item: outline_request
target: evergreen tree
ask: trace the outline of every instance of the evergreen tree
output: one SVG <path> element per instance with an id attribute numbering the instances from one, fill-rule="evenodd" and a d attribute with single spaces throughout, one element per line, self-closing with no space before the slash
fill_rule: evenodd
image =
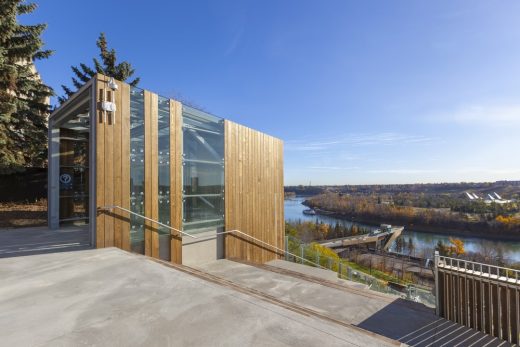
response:
<path id="1" fill-rule="evenodd" d="M 336 221 L 333 231 L 333 238 L 340 238 L 342 236 L 341 233 L 341 228 L 338 221 Z"/>
<path id="2" fill-rule="evenodd" d="M 118 64 L 116 62 L 116 52 L 113 48 L 109 50 L 105 35 L 106 34 L 101 33 L 96 43 L 97 46 L 100 50 L 101 63 L 97 58 L 93 58 L 94 68 L 89 67 L 88 65 L 83 63 L 79 64 L 79 67 L 73 65 L 71 68 L 75 77 L 72 77 L 72 83 L 74 86 L 75 90 L 72 89 L 64 85 L 62 85 L 65 95 L 58 98 L 60 103 L 64 102 L 87 82 L 96 74 L 99 73 L 116 79 L 120 81 L 126 81 L 132 77 L 135 71 L 129 62 L 125 61 Z M 139 82 L 141 78 L 137 77 L 128 83 L 132 86 L 136 86 Z"/>
<path id="3" fill-rule="evenodd" d="M 23 170 L 24 167 L 45 165 L 46 159 L 47 137 L 47 120 L 50 110 L 47 100 L 53 93 L 52 89 L 43 83 L 35 69 L 33 63 L 36 60 L 48 58 L 53 52 L 49 50 L 42 50 L 43 43 L 40 36 L 46 28 L 46 24 L 20 25 L 17 16 L 33 12 L 37 6 L 32 3 L 24 3 L 20 0 L 0 0 L 0 173 L 10 173 Z"/>
<path id="4" fill-rule="evenodd" d="M 402 253 L 403 249 L 403 240 L 402 236 L 400 236 L 396 239 L 395 244 L 395 249 L 397 253 Z"/>
<path id="5" fill-rule="evenodd" d="M 415 256 L 414 252 L 415 250 L 415 246 L 412 238 L 410 237 L 409 236 L 408 243 L 408 247 L 409 255 L 411 256 Z"/>

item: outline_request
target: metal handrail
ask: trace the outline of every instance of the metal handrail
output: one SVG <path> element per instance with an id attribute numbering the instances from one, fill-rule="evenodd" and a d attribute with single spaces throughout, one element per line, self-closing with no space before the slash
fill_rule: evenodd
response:
<path id="1" fill-rule="evenodd" d="M 181 234 L 192 238 L 201 241 L 209 240 L 214 238 L 213 236 L 209 237 L 198 237 L 185 232 L 170 226 L 148 217 L 142 215 L 117 205 L 107 205 L 109 206 L 98 207 L 98 210 L 109 210 L 118 209 L 131 214 L 139 217 L 164 227 L 177 232 Z M 270 247 L 283 254 L 292 256 L 314 265 L 317 267 L 328 270 L 330 270 L 319 264 L 282 249 L 243 232 L 239 230 L 234 229 L 229 231 L 217 232 L 216 235 L 222 235 L 234 233 L 244 236 L 264 245 Z"/>
<path id="2" fill-rule="evenodd" d="M 490 264 L 481 263 L 455 258 L 444 256 L 439 256 L 439 266 L 443 267 L 447 266 L 454 267 L 454 262 L 455 262 L 457 269 L 464 269 L 464 271 L 470 270 L 467 265 L 471 265 L 471 271 L 475 273 L 475 272 L 479 272 L 481 276 L 485 274 L 489 276 L 497 276 L 497 280 L 502 277 L 509 281 L 510 279 L 518 282 L 520 278 L 520 270 L 498 266 Z M 500 270 L 504 270 L 505 276 L 501 276 Z M 514 278 L 510 277 L 508 272 L 514 273 Z M 491 273 L 493 268 L 495 270 L 496 274 Z M 476 265 L 479 271 L 475 269 Z M 484 268 L 488 268 L 486 272 Z M 462 268 L 461 261 L 463 266 Z"/>
<path id="3" fill-rule="evenodd" d="M 153 219 L 137 213 L 117 205 L 106 205 L 108 206 L 98 207 L 98 210 L 109 210 L 118 209 L 131 214 L 139 217 L 152 222 L 156 224 L 175 231 L 192 238 L 198 239 L 198 237 L 192 235 L 178 229 L 177 229 Z"/>

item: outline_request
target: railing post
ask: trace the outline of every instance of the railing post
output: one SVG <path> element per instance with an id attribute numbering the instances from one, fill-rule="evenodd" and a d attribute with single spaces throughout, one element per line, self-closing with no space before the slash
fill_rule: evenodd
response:
<path id="1" fill-rule="evenodd" d="M 289 261 L 289 248 L 288 250 L 289 237 L 287 234 L 285 237 L 285 260 L 288 261 Z"/>
<path id="2" fill-rule="evenodd" d="M 435 311 L 437 316 L 440 316 L 439 297 L 439 276 L 438 272 L 439 258 L 439 251 L 435 251 L 434 258 L 434 271 L 435 291 Z"/>
<path id="3" fill-rule="evenodd" d="M 303 245 L 300 244 L 300 250 L 301 264 L 304 264 L 304 252 Z"/>
<path id="4" fill-rule="evenodd" d="M 316 251 L 316 260 L 317 260 L 316 262 L 319 266 L 320 264 L 320 255 L 319 251 Z"/>
<path id="5" fill-rule="evenodd" d="M 340 260 L 338 262 L 338 272 L 340 280 L 342 278 L 341 273 L 342 275 L 342 264 Z"/>

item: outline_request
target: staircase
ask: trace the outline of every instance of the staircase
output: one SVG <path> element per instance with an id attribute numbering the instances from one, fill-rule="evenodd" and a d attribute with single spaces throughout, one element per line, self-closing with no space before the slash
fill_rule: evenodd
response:
<path id="1" fill-rule="evenodd" d="M 231 260 L 220 260 L 191 268 L 172 265 L 182 271 L 186 271 L 198 277 L 223 285 L 305 315 L 309 315 L 336 325 L 351 329 L 367 337 L 367 346 L 378 345 L 439 346 L 509 346 L 503 341 L 437 317 L 434 310 L 423 305 L 389 295 L 368 290 L 358 283 L 333 278 L 334 272 L 328 275 L 320 269 L 321 273 L 312 273 L 307 266 L 278 260 L 263 265 Z"/>

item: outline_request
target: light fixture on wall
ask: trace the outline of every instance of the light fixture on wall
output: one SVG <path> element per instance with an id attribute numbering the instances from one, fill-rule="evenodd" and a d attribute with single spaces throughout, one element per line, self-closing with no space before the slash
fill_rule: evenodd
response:
<path id="1" fill-rule="evenodd" d="M 108 83 L 109 88 L 110 88 L 114 91 L 118 90 L 118 86 L 113 77 L 111 77 Z"/>

